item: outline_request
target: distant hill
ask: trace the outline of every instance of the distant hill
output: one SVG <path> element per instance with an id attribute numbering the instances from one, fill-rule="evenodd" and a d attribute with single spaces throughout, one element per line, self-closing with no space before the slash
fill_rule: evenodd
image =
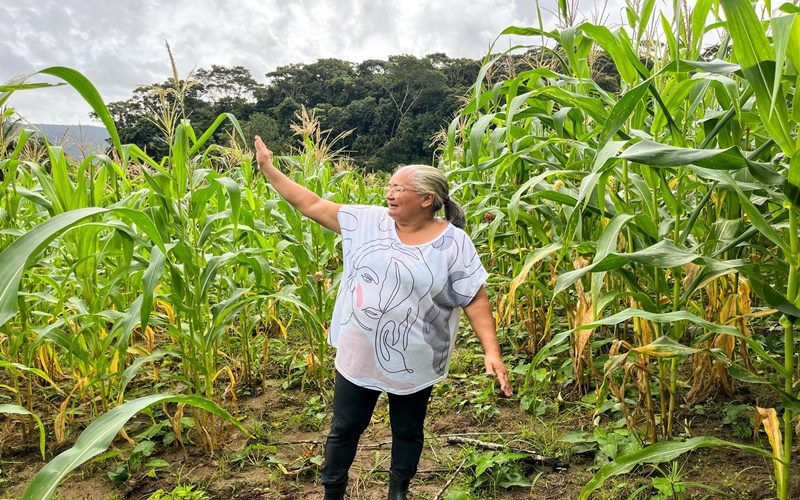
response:
<path id="1" fill-rule="evenodd" d="M 62 146 L 68 156 L 77 159 L 81 159 L 86 155 L 92 153 L 104 152 L 108 145 L 107 141 L 109 135 L 106 129 L 100 126 L 73 125 L 33 124 L 28 128 L 35 128 L 42 132 L 51 144 Z"/>

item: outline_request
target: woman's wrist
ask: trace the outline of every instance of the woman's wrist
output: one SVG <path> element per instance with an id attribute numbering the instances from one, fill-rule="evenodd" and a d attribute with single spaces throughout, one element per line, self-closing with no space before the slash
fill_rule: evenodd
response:
<path id="1" fill-rule="evenodd" d="M 496 346 L 484 347 L 484 356 L 487 357 L 496 357 L 501 358 L 502 356 L 501 351 L 499 345 Z"/>

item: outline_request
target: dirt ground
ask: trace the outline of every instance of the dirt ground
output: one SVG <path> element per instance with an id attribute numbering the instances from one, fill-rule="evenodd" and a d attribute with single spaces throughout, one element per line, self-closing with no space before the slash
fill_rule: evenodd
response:
<path id="1" fill-rule="evenodd" d="M 116 487 L 106 475 L 119 461 L 114 459 L 82 465 L 60 486 L 56 497 L 66 500 L 101 499 L 146 499 L 159 488 L 169 492 L 177 485 L 198 485 L 213 499 L 314 499 L 322 497 L 318 467 L 330 418 L 324 410 L 310 420 L 305 409 L 314 391 L 281 388 L 281 380 L 269 380 L 250 396 L 240 398 L 238 405 L 246 427 L 257 429 L 256 438 L 248 438 L 237 432 L 231 433 L 220 456 L 210 457 L 197 447 L 159 449 L 158 456 L 170 464 L 149 477 L 147 466 L 131 473 L 130 479 Z M 497 413 L 480 422 L 469 404 L 458 404 L 467 390 L 466 381 L 450 380 L 445 394 L 434 393 L 426 426 L 426 445 L 417 477 L 412 484 L 409 498 L 434 499 L 449 492 L 466 491 L 472 469 L 458 466 L 464 462 L 465 446 L 448 442 L 452 436 L 477 438 L 489 442 L 543 446 L 542 454 L 552 453 L 569 465 L 564 471 L 536 465 L 526 469 L 532 487 L 485 490 L 472 498 L 527 499 L 575 498 L 592 476 L 593 455 L 573 453 L 559 438 L 566 431 L 592 429 L 591 410 L 564 402 L 564 410 L 549 418 L 532 417 L 520 410 L 517 398 L 498 400 Z M 771 462 L 739 451 L 716 448 L 696 451 L 679 459 L 684 483 L 698 482 L 716 488 L 718 492 L 689 486 L 686 498 L 774 498 L 774 485 Z M 390 455 L 390 433 L 386 398 L 381 397 L 350 474 L 349 499 L 385 499 Z M 35 448 L 13 439 L 0 440 L 0 498 L 18 498 L 42 464 Z M 592 498 L 626 498 L 639 487 L 646 486 L 654 473 L 652 467 L 643 467 L 630 474 L 609 479 Z M 733 439 L 712 410 L 702 418 L 694 417 L 692 433 Z M 800 498 L 800 469 L 796 460 L 793 466 L 793 498 Z M 649 498 L 656 490 L 646 488 L 635 498 Z M 129 445 L 119 438 L 114 445 L 129 452 Z M 6 436 L 14 435 L 7 424 Z"/>

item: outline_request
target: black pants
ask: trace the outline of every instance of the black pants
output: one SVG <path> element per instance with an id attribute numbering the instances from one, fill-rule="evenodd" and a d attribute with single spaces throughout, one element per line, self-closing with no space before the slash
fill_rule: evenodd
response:
<path id="1" fill-rule="evenodd" d="M 360 387 L 350 382 L 337 371 L 336 375 L 333 402 L 333 417 L 330 432 L 327 439 L 325 454 L 325 462 L 322 472 L 322 483 L 328 487 L 346 483 L 348 479 L 348 471 L 355 457 L 359 439 L 369 423 L 380 392 Z M 410 480 L 416 473 L 423 446 L 423 425 L 432 388 L 428 387 L 410 395 L 400 395 L 388 394 L 390 418 L 392 433 L 392 445 L 390 474 L 399 480 Z"/>

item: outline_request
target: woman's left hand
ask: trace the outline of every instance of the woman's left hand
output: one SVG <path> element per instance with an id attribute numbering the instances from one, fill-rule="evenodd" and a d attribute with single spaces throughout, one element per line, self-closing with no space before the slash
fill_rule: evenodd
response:
<path id="1" fill-rule="evenodd" d="M 498 355 L 484 355 L 484 361 L 487 375 L 496 377 L 501 390 L 506 397 L 510 397 L 513 393 L 508 378 L 508 372 L 500 356 Z"/>

